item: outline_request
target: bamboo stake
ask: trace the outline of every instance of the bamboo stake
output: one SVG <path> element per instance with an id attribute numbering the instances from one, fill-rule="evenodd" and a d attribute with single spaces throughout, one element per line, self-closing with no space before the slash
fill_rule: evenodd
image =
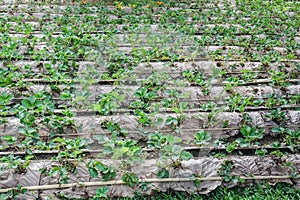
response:
<path id="1" fill-rule="evenodd" d="M 193 59 L 187 58 L 183 58 L 179 60 L 190 61 L 211 61 L 211 59 L 207 58 L 199 58 L 201 57 Z M 241 59 L 233 58 L 227 60 L 219 58 L 218 59 L 214 59 L 215 63 L 216 61 L 227 62 L 241 62 Z M 288 60 L 286 59 L 281 61 L 282 63 L 287 62 L 299 62 L 299 59 L 294 59 Z M 157 59 L 153 59 L 149 61 L 152 62 L 156 62 L 171 61 L 171 59 L 161 60 Z M 24 55 L 23 60 L 24 61 L 32 61 L 31 57 L 27 55 Z M 68 59 L 71 61 L 87 61 L 80 58 L 74 58 L 72 59 Z M 250 60 L 248 60 L 248 62 L 257 63 L 261 63 L 260 60 L 252 59 Z M 47 57 L 44 61 L 50 61 Z M 274 63 L 278 61 L 270 61 L 270 63 Z"/>
<path id="2" fill-rule="evenodd" d="M 228 98 L 218 99 L 208 99 L 210 98 L 203 99 L 205 98 L 194 99 L 182 97 L 178 97 L 177 100 L 182 100 L 186 102 L 191 102 L 196 104 L 198 103 L 202 103 L 204 100 L 205 102 L 209 101 L 218 102 L 222 102 L 220 103 L 215 103 L 219 106 L 222 105 L 226 105 L 228 104 L 224 101 L 228 100 Z M 71 100 L 67 101 L 66 100 L 62 100 L 59 98 L 52 98 L 53 101 L 62 101 L 66 103 L 72 103 L 72 101 Z M 21 101 L 26 98 L 13 98 L 11 102 Z M 165 98 L 156 98 L 150 101 L 151 102 L 155 102 L 163 100 Z M 270 99 L 267 97 L 254 97 L 251 99 Z M 247 107 L 250 108 L 261 108 L 263 109 L 268 108 L 270 107 L 261 106 L 259 107 Z M 95 99 L 89 99 L 91 100 L 87 100 L 92 103 L 92 102 L 96 102 L 99 100 Z M 134 101 L 137 99 L 134 99 L 128 98 L 127 101 Z M 285 99 L 291 99 L 291 97 L 282 96 L 280 97 L 285 97 Z M 242 100 L 245 100 L 247 98 L 242 98 Z M 284 106 L 282 107 L 286 107 L 288 106 Z M 9 105 L 8 103 L 7 105 Z"/>
<path id="3" fill-rule="evenodd" d="M 225 146 L 221 147 L 207 146 L 190 146 L 186 147 L 183 147 L 183 150 L 189 151 L 190 150 L 197 150 L 201 151 L 204 150 L 209 150 L 209 151 L 213 150 L 217 151 L 218 150 L 225 150 L 226 148 Z M 264 145 L 266 146 L 256 146 L 238 147 L 234 148 L 237 150 L 250 150 L 263 149 L 261 148 L 268 149 L 275 149 L 269 145 Z M 7 156 L 11 154 L 16 155 L 24 155 L 28 154 L 24 151 L 3 151 L 5 152 L 0 152 L 0 157 L 5 156 Z M 35 154 L 58 154 L 59 152 L 59 150 L 33 150 L 32 153 Z M 102 153 L 102 150 L 84 149 L 82 149 L 82 153 L 89 153 L 91 154 Z M 152 149 L 144 147 L 142 151 L 151 152 L 156 150 Z M 281 146 L 277 149 L 286 149 L 289 147 L 285 146 Z M 300 145 L 298 145 L 294 148 L 300 147 Z"/>
<path id="4" fill-rule="evenodd" d="M 294 108 L 298 108 L 299 106 L 299 104 L 294 104 L 296 105 L 287 106 L 269 107 L 263 107 L 265 106 L 257 107 L 245 107 L 245 109 L 252 109 L 250 108 L 257 110 L 270 110 L 276 108 L 289 109 Z M 78 115 L 85 115 L 96 114 L 96 111 L 90 110 L 84 110 L 82 111 L 70 110 Z M 200 109 L 188 109 L 183 111 L 183 113 L 196 113 L 194 112 L 203 113 L 208 113 L 199 108 Z M 133 109 L 129 109 L 123 108 L 125 109 L 118 109 L 112 112 L 115 113 L 125 113 L 132 112 L 135 110 Z M 160 112 L 169 113 L 176 113 L 171 109 L 159 109 Z M 53 111 L 56 114 L 61 114 L 63 110 L 57 109 Z M 223 111 L 223 113 L 228 112 L 230 111 Z M 225 102 L 224 105 L 226 105 Z"/>
<path id="5" fill-rule="evenodd" d="M 264 107 L 265 106 L 257 107 L 245 107 L 245 110 L 250 112 L 251 111 L 268 111 L 272 109 L 279 108 L 286 109 L 284 110 L 291 109 L 295 109 L 299 107 L 298 103 L 294 105 L 288 106 L 284 106 Z M 84 110 L 80 111 L 76 110 L 72 110 L 70 111 L 76 113 L 76 116 L 96 116 L 97 114 L 97 112 L 92 110 Z M 112 111 L 113 114 L 117 113 L 118 114 L 124 114 L 133 113 L 134 111 L 134 109 L 127 109 L 123 108 L 125 109 L 120 109 Z M 207 111 L 203 111 L 203 110 L 199 108 L 200 109 L 194 109 L 184 110 L 183 112 L 184 114 L 199 113 L 208 113 Z M 169 113 L 176 114 L 173 110 L 169 109 L 159 109 L 159 112 L 164 113 L 162 114 Z M 57 109 L 52 113 L 57 114 L 62 114 L 62 110 L 61 109 Z M 15 114 L 8 114 L 4 116 L 7 117 L 13 117 L 17 115 Z M 241 112 L 237 109 L 233 110 L 236 112 Z M 223 104 L 218 104 L 221 105 L 226 105 L 225 103 Z M 230 112 L 228 111 L 224 111 L 223 113 L 226 112 Z M 228 108 L 227 106 L 226 109 Z"/>
<path id="6" fill-rule="evenodd" d="M 70 83 L 79 84 L 81 83 L 79 81 L 75 81 L 72 79 L 66 79 L 62 81 L 52 80 L 42 79 L 34 78 L 32 79 L 25 79 L 22 81 L 26 82 L 45 83 L 62 83 L 66 82 Z M 263 84 L 272 83 L 272 80 L 270 79 L 258 79 L 258 80 L 254 82 L 242 83 L 237 86 L 245 86 L 250 85 Z M 110 79 L 108 80 L 99 80 L 93 85 L 96 85 L 100 83 L 115 82 L 128 82 L 128 80 L 118 79 Z M 212 86 L 223 86 L 226 84 L 230 83 L 232 82 L 224 81 L 223 82 L 217 83 L 212 84 Z M 286 82 L 292 83 L 290 82 L 299 82 L 300 80 L 300 79 L 291 79 Z M 137 83 L 142 81 L 145 79 L 135 79 L 134 81 L 130 81 Z M 191 84 L 188 82 L 184 82 L 186 85 Z M 174 84 L 173 82 L 172 82 L 167 82 L 165 83 Z M 13 80 L 16 81 L 18 80 Z"/>
<path id="7" fill-rule="evenodd" d="M 31 190 L 45 190 L 56 189 L 71 188 L 78 187 L 76 188 L 85 187 L 99 186 L 118 185 L 122 185 L 126 184 L 124 181 L 120 180 L 113 180 L 111 181 L 104 181 L 86 182 L 82 182 L 63 184 L 42 185 L 34 186 L 27 186 L 20 188 L 33 191 Z M 221 177 L 204 177 L 200 178 L 166 178 L 160 179 L 162 178 L 157 178 L 139 179 L 139 182 L 148 183 L 161 183 L 182 182 L 192 182 L 196 180 L 203 181 L 221 181 L 224 179 Z M 241 176 L 243 177 L 239 177 L 239 178 L 247 180 L 260 180 L 279 179 L 289 179 L 293 177 L 289 176 Z M 18 190 L 18 188 L 6 188 L 4 189 L 0 189 L 0 193 L 4 193 L 9 191 L 12 190 Z"/>
<path id="8" fill-rule="evenodd" d="M 107 31 L 85 31 L 84 34 L 106 34 L 109 32 Z M 252 34 L 246 33 L 237 32 L 236 35 L 239 36 L 249 36 Z M 19 32 L 11 30 L 10 29 L 9 34 L 24 34 L 24 32 Z M 129 34 L 134 34 L 143 35 L 147 33 L 145 32 L 129 32 Z M 33 34 L 43 34 L 43 32 L 38 29 L 35 29 Z M 207 33 L 202 32 L 204 31 L 200 31 L 195 35 L 206 35 Z M 58 35 L 62 34 L 61 30 L 56 32 L 53 32 L 53 35 Z M 268 33 L 270 34 L 266 33 L 265 32 L 264 36 L 271 36 L 275 34 Z M 165 32 L 156 32 L 156 34 L 162 34 Z M 205 26 L 209 27 L 211 25 L 215 25 L 213 24 L 208 24 Z M 300 34 L 298 33 L 296 33 L 295 36 L 300 36 Z M 120 32 L 118 34 L 119 35 L 125 34 Z M 122 26 L 117 27 L 120 29 L 122 29 Z M 60 14 L 58 13 L 51 13 L 54 14 Z M 194 24 L 195 26 L 197 25 L 195 24 Z M 234 25 L 237 26 L 237 25 L 238 24 Z M 127 25 L 126 23 L 125 25 Z"/>

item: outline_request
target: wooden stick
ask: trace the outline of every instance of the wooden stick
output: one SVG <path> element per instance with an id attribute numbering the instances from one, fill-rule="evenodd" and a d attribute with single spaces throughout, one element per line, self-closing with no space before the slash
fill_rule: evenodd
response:
<path id="1" fill-rule="evenodd" d="M 122 185 L 126 184 L 124 181 L 120 180 L 113 180 L 111 181 L 104 181 L 86 182 L 82 182 L 63 184 L 42 185 L 34 186 L 26 186 L 21 188 L 21 189 L 32 190 L 42 190 L 59 189 L 75 187 L 81 188 L 80 187 L 104 186 L 113 185 Z M 221 177 L 213 177 L 191 178 L 179 178 L 175 177 L 177 178 L 157 178 L 139 179 L 139 182 L 148 183 L 152 183 L 183 182 L 192 182 L 196 180 L 203 181 L 221 181 L 224 179 Z M 293 177 L 289 176 L 241 176 L 243 177 L 239 177 L 239 178 L 247 180 L 259 180 L 278 179 L 289 179 Z M 4 193 L 9 191 L 12 190 L 17 190 L 17 188 L 7 188 L 3 189 L 0 189 L 0 193 Z"/>
<path id="2" fill-rule="evenodd" d="M 72 79 L 65 79 L 62 81 L 52 80 L 46 79 L 35 78 L 31 79 L 23 79 L 24 82 L 46 83 L 62 83 L 66 82 L 70 83 L 79 84 L 81 83 L 79 81 L 75 81 Z M 272 83 L 272 80 L 270 79 L 258 79 L 257 81 L 246 83 L 241 83 L 236 86 L 245 86 L 250 85 L 261 84 Z M 118 79 L 111 79 L 107 80 L 98 80 L 97 83 L 93 84 L 94 85 L 105 82 L 113 82 L 111 83 L 118 82 L 128 82 L 128 80 Z M 229 84 L 232 82 L 225 81 L 223 81 L 219 83 L 212 84 L 212 86 L 224 86 L 225 84 Z M 291 79 L 286 82 L 299 82 L 300 80 L 300 79 Z M 137 83 L 142 81 L 146 79 L 135 79 L 135 81 L 133 81 Z M 189 84 L 190 84 L 189 82 L 185 81 L 184 83 L 188 85 Z M 171 85 L 175 83 L 171 82 L 165 82 L 168 83 Z M 17 81 L 19 80 L 15 80 L 13 81 Z"/>
<path id="3" fill-rule="evenodd" d="M 226 148 L 225 146 L 221 147 L 207 146 L 190 146 L 188 147 L 183 147 L 183 150 L 189 151 L 190 150 L 200 150 L 198 151 L 207 150 L 225 150 Z M 240 147 L 236 147 L 235 150 L 248 150 L 267 149 L 275 149 L 269 145 L 264 145 L 266 146 L 254 146 Z M 0 157 L 5 156 L 12 155 L 10 154 L 17 155 L 25 155 L 28 153 L 24 151 L 3 151 L 5 152 L 0 152 Z M 33 150 L 32 153 L 35 154 L 57 154 L 61 151 L 57 150 Z M 82 153 L 88 153 L 93 154 L 102 153 L 102 150 L 82 149 Z M 147 152 L 151 152 L 158 149 L 153 149 L 144 147 L 142 150 Z M 281 146 L 277 148 L 280 149 L 286 149 L 289 147 L 287 146 Z M 300 147 L 300 145 L 296 145 L 298 146 L 294 146 L 295 148 Z"/>

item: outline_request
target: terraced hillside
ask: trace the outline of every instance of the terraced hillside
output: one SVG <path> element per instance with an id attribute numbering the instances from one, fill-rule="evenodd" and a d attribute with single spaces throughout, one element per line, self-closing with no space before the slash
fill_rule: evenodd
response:
<path id="1" fill-rule="evenodd" d="M 2 0 L 0 7 L 0 158 L 0 190 L 2 199 L 81 199 L 97 199 L 115 196 L 132 196 L 136 194 L 152 194 L 156 191 L 167 191 L 171 190 L 205 194 L 222 185 L 229 188 L 237 185 L 247 186 L 265 179 L 270 183 L 285 182 L 299 188 L 300 156 L 299 152 L 300 122 L 300 1 L 271 0 L 217 0 L 124 2 L 90 4 L 85 1 L 79 2 Z"/>

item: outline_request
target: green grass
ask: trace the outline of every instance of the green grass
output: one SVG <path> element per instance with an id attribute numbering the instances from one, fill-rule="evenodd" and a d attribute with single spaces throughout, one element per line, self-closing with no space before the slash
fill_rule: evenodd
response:
<path id="1" fill-rule="evenodd" d="M 190 194 L 183 192 L 175 192 L 171 191 L 166 193 L 157 193 L 153 195 L 149 196 L 142 196 L 138 195 L 133 198 L 118 198 L 118 200 L 130 200 L 128 199 L 139 200 L 148 199 L 153 200 L 157 199 L 158 200 L 162 199 L 175 200 L 257 200 L 261 199 L 268 200 L 278 200 L 276 199 L 285 200 L 296 200 L 300 199 L 300 189 L 291 188 L 290 184 L 279 183 L 274 186 L 272 186 L 266 183 L 257 184 L 252 186 L 246 187 L 237 187 L 231 188 L 219 187 L 215 190 L 208 194 Z"/>

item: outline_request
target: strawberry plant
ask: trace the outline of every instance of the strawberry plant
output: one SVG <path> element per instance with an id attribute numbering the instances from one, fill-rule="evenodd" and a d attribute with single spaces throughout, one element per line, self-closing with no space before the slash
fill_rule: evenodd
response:
<path id="1" fill-rule="evenodd" d="M 139 179 L 137 175 L 134 173 L 125 173 L 122 177 L 122 179 L 125 183 L 127 185 L 131 187 L 132 187 L 138 184 L 139 183 Z"/>
<path id="2" fill-rule="evenodd" d="M 253 142 L 263 138 L 264 129 L 259 129 L 256 127 L 252 127 L 247 125 L 243 125 L 245 126 L 241 127 L 240 131 L 244 137 L 246 142 Z"/>
<path id="3" fill-rule="evenodd" d="M 208 132 L 204 131 L 200 131 L 195 134 L 195 138 L 194 143 L 198 145 L 204 145 L 208 143 L 208 140 L 209 142 L 212 138 L 210 134 Z"/>
<path id="4" fill-rule="evenodd" d="M 98 97 L 99 99 L 99 101 L 97 103 L 93 104 L 93 108 L 94 110 L 95 111 L 101 115 L 107 115 L 114 111 L 119 107 L 120 103 L 120 101 L 123 101 L 124 97 L 124 95 L 120 95 L 118 91 L 112 91 L 106 94 L 103 94 Z"/>
<path id="5" fill-rule="evenodd" d="M 150 126 L 152 124 L 152 120 L 150 115 L 147 113 L 139 109 L 135 109 L 134 111 L 134 115 L 138 117 L 138 121 L 141 125 L 146 126 Z"/>
<path id="6" fill-rule="evenodd" d="M 13 169 L 15 172 L 16 173 L 20 174 L 25 173 L 27 168 L 30 164 L 31 161 L 33 157 L 33 155 L 27 155 L 24 160 L 18 156 L 16 156 L 12 154 L 8 155 L 1 158 L 0 157 L 0 161 L 5 164 L 2 166 L 1 166 L 0 170 L 3 171 L 10 169 Z"/>
<path id="7" fill-rule="evenodd" d="M 278 124 L 285 122 L 285 121 L 287 118 L 287 117 L 284 111 L 281 111 L 281 108 L 277 108 L 276 110 L 273 110 L 269 113 L 265 115 L 265 116 L 269 118 L 276 123 L 280 123 Z"/>
<path id="8" fill-rule="evenodd" d="M 180 115 L 175 117 L 171 116 L 168 116 L 166 119 L 165 123 L 170 126 L 174 131 L 175 129 L 175 133 L 176 132 L 180 131 L 178 130 L 179 126 L 182 121 L 184 117 L 183 115 Z"/>
<path id="9" fill-rule="evenodd" d="M 186 70 L 182 72 L 183 77 L 187 79 L 190 83 L 196 84 L 196 85 L 201 87 L 204 95 L 208 95 L 210 92 L 209 87 L 209 83 L 206 79 L 205 81 L 206 78 L 200 71 L 196 70 L 192 71 L 188 70 Z"/>
<path id="10" fill-rule="evenodd" d="M 103 181 L 104 179 L 105 181 L 113 179 L 116 177 L 116 171 L 111 167 L 105 165 L 99 161 L 93 160 L 92 160 L 88 162 L 87 165 L 90 175 L 93 178 L 98 178 L 100 174 Z"/>
<path id="11" fill-rule="evenodd" d="M 141 147 L 137 144 L 137 141 L 128 139 L 124 140 L 116 139 L 109 139 L 108 137 L 100 135 L 95 135 L 94 138 L 98 140 L 98 143 L 103 145 L 102 153 L 98 155 L 104 157 L 109 156 L 113 159 L 120 159 L 126 161 L 127 164 L 132 165 L 137 162 L 141 160 L 143 157 L 143 151 Z"/>
<path id="12" fill-rule="evenodd" d="M 121 128 L 119 124 L 112 121 L 105 121 L 101 123 L 101 127 L 105 128 L 106 129 L 111 132 L 112 136 L 112 138 L 116 138 L 117 136 L 126 137 L 128 135 L 128 131 L 126 129 L 122 128 Z"/>
<path id="13" fill-rule="evenodd" d="M 93 198 L 93 199 L 97 200 L 98 199 L 107 199 L 108 197 L 107 192 L 108 194 L 109 188 L 107 187 L 104 187 L 96 189 L 96 193 Z"/>

